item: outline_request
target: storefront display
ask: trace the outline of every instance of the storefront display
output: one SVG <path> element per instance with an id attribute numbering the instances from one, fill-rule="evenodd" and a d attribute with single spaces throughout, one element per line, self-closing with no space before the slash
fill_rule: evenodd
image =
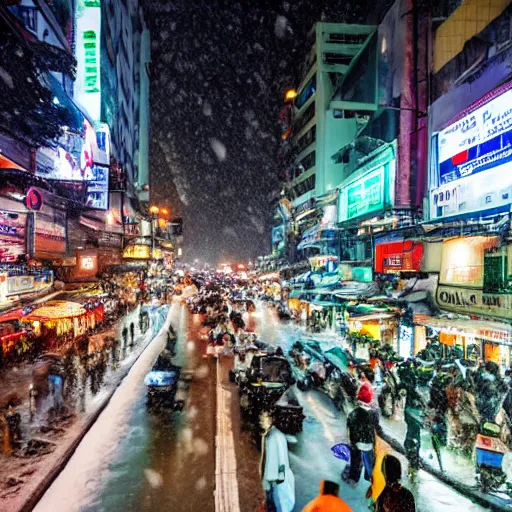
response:
<path id="1" fill-rule="evenodd" d="M 440 341 L 444 346 L 459 347 L 464 358 L 474 361 L 492 361 L 499 365 L 503 371 L 510 366 L 512 345 L 512 327 L 508 324 L 478 320 L 437 318 L 420 315 L 414 315 L 414 322 L 417 328 L 430 328 L 436 331 Z"/>

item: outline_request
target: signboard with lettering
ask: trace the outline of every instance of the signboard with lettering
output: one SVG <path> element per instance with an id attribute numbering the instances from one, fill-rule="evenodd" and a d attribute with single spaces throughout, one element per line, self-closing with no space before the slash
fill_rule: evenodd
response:
<path id="1" fill-rule="evenodd" d="M 76 21 L 76 42 L 77 76 L 75 83 L 75 98 L 87 111 L 92 119 L 96 121 L 100 120 L 101 112 L 100 48 L 101 34 L 101 5 L 99 0 L 79 0 L 77 8 Z"/>
<path id="2" fill-rule="evenodd" d="M 340 190 L 338 217 L 339 222 L 342 222 L 382 210 L 385 206 L 386 201 L 385 192 L 385 188 L 386 166 L 395 162 L 393 161 L 388 164 L 382 165 L 366 174 Z"/>
<path id="3" fill-rule="evenodd" d="M 498 208 L 503 209 L 512 203 L 512 175 L 509 168 L 512 161 L 512 90 L 508 90 L 446 128 L 437 135 L 438 160 L 437 165 L 437 187 L 431 190 L 431 218 L 438 218 Z"/>
<path id="4" fill-rule="evenodd" d="M 389 274 L 402 272 L 421 271 L 421 263 L 423 252 L 423 243 L 409 240 L 378 244 L 375 248 L 375 272 Z"/>
<path id="5" fill-rule="evenodd" d="M 9 263 L 16 262 L 22 255 L 26 254 L 26 236 L 27 214 L 8 211 L 0 211 L 0 263 Z"/>
<path id="6" fill-rule="evenodd" d="M 485 293 L 480 289 L 461 288 L 452 286 L 440 285 L 439 284 L 436 295 L 438 306 L 449 311 L 454 311 L 469 314 L 485 315 L 505 319 L 512 319 L 512 294 L 497 294 Z"/>
<path id="7" fill-rule="evenodd" d="M 0 303 L 3 303 L 16 300 L 21 296 L 33 293 L 37 293 L 50 288 L 53 284 L 53 272 L 49 271 L 43 271 L 41 272 L 35 272 L 29 275 L 21 275 L 9 276 L 6 274 L 0 275 Z"/>
<path id="8" fill-rule="evenodd" d="M 151 247 L 146 245 L 130 245 L 124 248 L 123 254 L 123 258 L 130 259 L 141 259 L 143 260 L 151 258 Z"/>

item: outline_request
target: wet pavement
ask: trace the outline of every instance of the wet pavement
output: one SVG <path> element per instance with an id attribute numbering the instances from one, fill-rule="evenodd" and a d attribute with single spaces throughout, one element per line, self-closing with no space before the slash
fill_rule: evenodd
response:
<path id="1" fill-rule="evenodd" d="M 342 462 L 334 458 L 330 450 L 334 444 L 347 441 L 346 416 L 335 408 L 326 394 L 316 391 L 302 392 L 295 388 L 296 395 L 304 409 L 305 419 L 302 433 L 297 436 L 297 443 L 289 445 L 290 460 L 296 483 L 296 505 L 294 511 L 298 512 L 312 499 L 318 494 L 318 487 L 321 479 L 328 479 L 340 483 L 340 495 L 355 512 L 368 510 L 368 501 L 365 496 L 369 484 L 362 479 L 354 488 L 341 481 Z M 429 474 L 420 470 L 414 485 L 405 478 L 403 482 L 405 486 L 412 490 L 416 498 L 417 510 L 423 512 L 440 512 L 450 510 L 464 510 L 468 512 L 484 511 L 488 509 L 475 504 Z M 263 500 L 263 494 L 257 473 L 259 458 L 258 451 L 247 433 L 238 431 L 240 435 L 236 439 L 241 508 L 242 512 L 254 512 L 255 506 Z M 256 316 L 258 325 L 257 330 L 261 339 L 282 347 L 286 352 L 300 335 L 301 331 L 295 324 L 282 324 L 272 310 L 264 308 L 257 311 Z M 407 472 L 407 460 L 395 453 L 402 462 L 405 475 Z M 382 442 L 383 449 L 392 451 L 390 447 Z M 233 414 L 238 415 L 238 408 L 233 405 Z M 234 424 L 239 424 L 239 420 L 234 420 Z"/>
<path id="2" fill-rule="evenodd" d="M 164 344 L 164 337 L 160 336 L 146 349 L 64 470 L 47 492 L 36 508 L 37 512 L 55 511 L 60 512 L 175 510 L 208 512 L 214 510 L 215 458 L 215 363 L 204 358 L 206 343 L 199 337 L 200 317 L 189 313 L 184 305 L 176 301 L 172 306 L 168 318 L 179 334 L 176 363 L 193 371 L 184 412 L 165 415 L 150 414 L 146 409 L 143 379 Z M 316 391 L 302 392 L 295 390 L 306 415 L 303 432 L 297 436 L 297 442 L 290 445 L 290 458 L 296 481 L 296 512 L 317 495 L 319 480 L 330 479 L 339 482 L 343 464 L 332 456 L 330 449 L 332 445 L 346 440 L 345 415 L 336 409 L 325 394 Z M 264 499 L 258 473 L 259 453 L 249 434 L 241 429 L 236 385 L 230 385 L 232 396 L 231 409 L 237 465 L 240 506 L 241 512 L 254 512 Z M 403 483 L 415 493 L 418 511 L 439 512 L 452 509 L 473 512 L 485 510 L 428 474 L 420 471 L 415 485 L 405 479 Z M 287 350 L 301 334 L 296 325 L 280 323 L 272 310 L 262 309 L 252 316 L 260 337 Z M 356 511 L 368 510 L 368 501 L 365 497 L 368 484 L 363 480 L 354 488 L 341 482 L 341 497 Z M 222 358 L 222 379 L 227 386 L 227 371 L 232 359 Z M 400 457 L 403 463 L 406 473 L 406 461 Z"/>
<path id="3" fill-rule="evenodd" d="M 168 319 L 178 333 L 176 364 L 193 371 L 184 412 L 150 413 L 146 407 L 146 389 L 142 381 L 165 344 L 165 335 L 156 338 L 137 361 L 96 423 L 86 436 L 65 468 L 41 500 L 35 510 L 39 512 L 50 510 L 58 512 L 175 510 L 208 512 L 214 509 L 215 453 L 214 447 L 215 425 L 215 370 L 213 365 L 202 357 L 206 344 L 198 339 L 199 317 L 190 315 L 186 307 L 179 302 L 173 302 Z"/>

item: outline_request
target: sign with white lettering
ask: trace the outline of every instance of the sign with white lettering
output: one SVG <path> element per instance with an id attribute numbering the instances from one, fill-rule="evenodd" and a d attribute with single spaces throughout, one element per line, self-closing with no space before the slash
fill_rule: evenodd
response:
<path id="1" fill-rule="evenodd" d="M 508 294 L 495 294 L 485 293 L 480 289 L 473 289 L 439 285 L 437 290 L 436 297 L 439 307 L 450 311 L 454 311 L 469 314 L 485 315 L 505 319 L 512 319 L 512 295 Z"/>

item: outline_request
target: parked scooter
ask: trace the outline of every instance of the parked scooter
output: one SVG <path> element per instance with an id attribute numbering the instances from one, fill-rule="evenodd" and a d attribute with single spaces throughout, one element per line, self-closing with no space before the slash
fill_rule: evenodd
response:
<path id="1" fill-rule="evenodd" d="M 498 491 L 507 481 L 507 474 L 503 468 L 510 467 L 510 459 L 512 459 L 512 453 L 507 445 L 500 439 L 501 431 L 501 427 L 495 423 L 489 422 L 484 422 L 481 426 L 477 435 L 475 447 L 476 453 L 476 461 L 477 481 L 483 492 Z"/>

